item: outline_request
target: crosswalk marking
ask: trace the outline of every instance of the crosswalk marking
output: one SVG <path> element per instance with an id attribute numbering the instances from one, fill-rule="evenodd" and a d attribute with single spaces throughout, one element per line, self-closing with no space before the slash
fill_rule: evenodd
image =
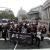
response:
<path id="1" fill-rule="evenodd" d="M 17 45 L 16 43 L 14 50 L 16 50 Z"/>
<path id="2" fill-rule="evenodd" d="M 44 39 L 46 39 L 50 40 L 50 38 L 48 37 L 44 37 Z M 4 38 L 0 38 L 0 40 L 4 40 Z M 8 40 L 9 40 L 9 38 L 5 38 Z"/>
<path id="3" fill-rule="evenodd" d="M 44 39 L 46 39 L 50 40 L 50 38 L 48 37 L 44 37 Z"/>
<path id="4" fill-rule="evenodd" d="M 4 38 L 0 38 L 0 40 L 6 40 Z M 9 38 L 5 38 L 8 40 L 9 40 Z"/>

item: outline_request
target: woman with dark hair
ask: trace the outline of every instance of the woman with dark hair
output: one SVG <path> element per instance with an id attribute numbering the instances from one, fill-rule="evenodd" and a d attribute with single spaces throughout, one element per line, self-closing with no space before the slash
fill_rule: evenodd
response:
<path id="1" fill-rule="evenodd" d="M 42 34 L 46 34 L 47 30 L 45 26 L 43 26 L 42 30 Z"/>

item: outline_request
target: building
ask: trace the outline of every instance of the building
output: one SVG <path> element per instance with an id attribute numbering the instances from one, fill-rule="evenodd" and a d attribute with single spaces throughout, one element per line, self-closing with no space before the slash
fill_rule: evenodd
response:
<path id="1" fill-rule="evenodd" d="M 44 20 L 45 19 L 49 20 L 50 18 L 50 0 L 47 0 L 43 5 L 44 16 Z"/>
<path id="2" fill-rule="evenodd" d="M 28 17 L 28 20 L 34 20 L 34 19 L 39 17 L 43 20 L 49 20 L 50 18 L 50 0 L 47 0 L 47 2 L 46 0 L 44 4 L 37 7 L 31 9 L 28 13 L 24 10 L 21 8 L 18 13 L 17 18 L 18 16 L 19 21 L 22 21 L 22 16 L 25 15 Z"/>
<path id="3" fill-rule="evenodd" d="M 40 17 L 42 20 L 42 15 L 43 11 L 41 10 L 43 10 L 43 6 L 41 5 L 35 8 L 32 8 L 28 13 L 28 18 L 35 20 L 33 19 Z"/>
<path id="4" fill-rule="evenodd" d="M 50 27 L 50 0 L 47 0 L 43 5 L 44 14 L 44 18 L 48 19 L 46 20 L 49 24 L 48 25 L 48 30 Z"/>
<path id="5" fill-rule="evenodd" d="M 34 15 L 33 14 L 32 19 L 35 15 L 36 17 L 36 14 L 32 12 L 36 12 L 34 11 L 39 12 L 39 17 L 43 20 L 49 20 L 50 18 L 50 0 L 47 0 L 44 4 L 37 7 L 33 8 L 29 11 L 29 13 L 33 13 Z M 31 16 L 30 17 L 31 19 Z"/>
<path id="6" fill-rule="evenodd" d="M 33 20 L 35 20 L 35 18 L 39 17 L 39 12 L 37 11 L 31 11 L 29 12 L 28 13 L 28 19 Z"/>
<path id="7" fill-rule="evenodd" d="M 18 17 L 18 21 L 21 22 L 22 21 L 22 17 L 26 17 L 27 16 L 27 12 L 21 8 L 18 12 L 17 17 Z"/>

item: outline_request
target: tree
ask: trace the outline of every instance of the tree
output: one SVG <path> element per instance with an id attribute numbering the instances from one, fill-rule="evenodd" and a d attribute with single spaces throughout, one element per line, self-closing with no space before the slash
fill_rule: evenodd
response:
<path id="1" fill-rule="evenodd" d="M 14 14 L 12 10 L 7 10 L 6 8 L 4 12 L 3 10 L 1 14 L 0 12 L 0 18 L 4 18 L 13 19 L 15 18 Z"/>
<path id="2" fill-rule="evenodd" d="M 24 20 L 28 19 L 26 14 L 25 14 L 21 16 L 22 18 L 22 20 Z"/>
<path id="3" fill-rule="evenodd" d="M 35 20 L 42 20 L 40 19 L 42 18 L 39 17 L 35 18 Z"/>
<path id="4" fill-rule="evenodd" d="M 18 17 L 15 17 L 15 21 L 19 22 L 18 21 Z"/>

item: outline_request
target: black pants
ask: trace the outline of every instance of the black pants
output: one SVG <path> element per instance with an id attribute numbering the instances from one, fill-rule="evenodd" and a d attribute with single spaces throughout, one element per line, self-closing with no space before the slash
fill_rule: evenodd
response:
<path id="1" fill-rule="evenodd" d="M 6 33 L 2 33 L 2 36 L 5 40 L 6 42 Z"/>
<path id="2" fill-rule="evenodd" d="M 39 49 L 40 46 L 40 40 L 37 36 L 36 38 L 36 42 L 35 42 L 37 45 Z"/>
<path id="3" fill-rule="evenodd" d="M 41 41 L 43 41 L 44 37 L 42 35 L 41 37 Z"/>
<path id="4" fill-rule="evenodd" d="M 32 42 L 31 42 L 33 46 L 33 42 L 34 36 L 33 34 L 31 37 L 32 38 Z"/>
<path id="5" fill-rule="evenodd" d="M 36 36 L 37 34 L 38 33 L 34 32 L 36 34 L 31 33 L 32 41 L 32 46 L 33 44 L 34 39 L 33 41 L 34 37 L 36 40 Z"/>
<path id="6" fill-rule="evenodd" d="M 12 37 L 10 40 L 10 44 L 12 42 L 15 46 L 17 42 L 17 38 L 16 37 Z"/>

